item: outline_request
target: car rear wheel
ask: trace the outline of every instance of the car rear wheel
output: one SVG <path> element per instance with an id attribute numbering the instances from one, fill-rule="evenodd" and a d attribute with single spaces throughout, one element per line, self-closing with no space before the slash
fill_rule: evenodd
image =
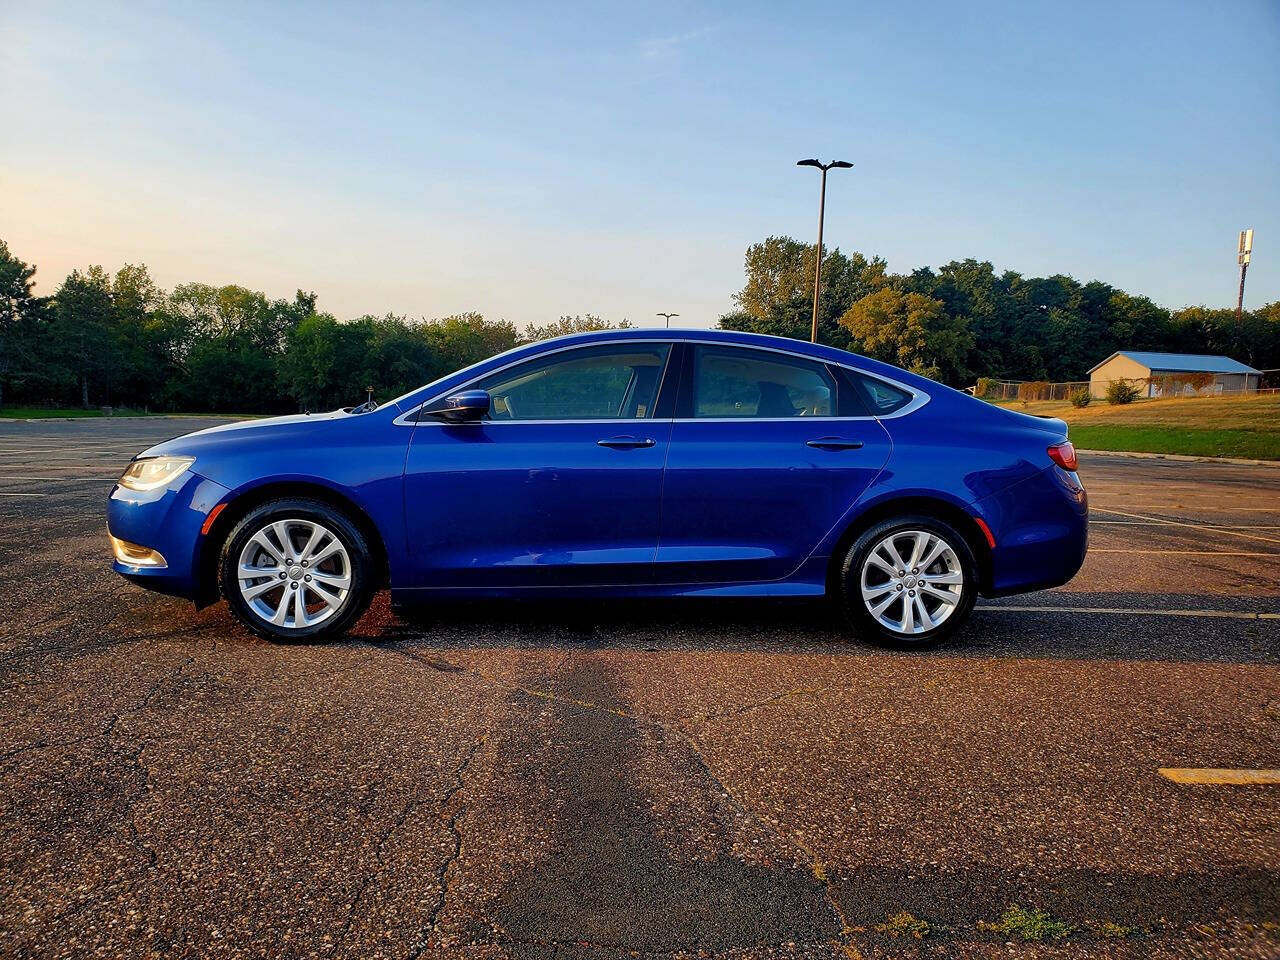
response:
<path id="1" fill-rule="evenodd" d="M 976 561 L 966 539 L 947 523 L 928 516 L 905 516 L 880 522 L 861 534 L 850 547 L 843 560 L 840 579 L 841 601 L 847 621 L 858 636 L 883 645 L 899 647 L 921 647 L 937 643 L 957 630 L 970 615 L 977 593 Z"/>
<path id="2" fill-rule="evenodd" d="M 255 508 L 235 526 L 223 547 L 221 563 L 221 588 L 234 615 L 249 629 L 268 640 L 290 642 L 323 640 L 343 633 L 367 608 L 372 592 L 372 561 L 365 537 L 345 515 L 327 504 L 305 499 L 276 500 Z"/>

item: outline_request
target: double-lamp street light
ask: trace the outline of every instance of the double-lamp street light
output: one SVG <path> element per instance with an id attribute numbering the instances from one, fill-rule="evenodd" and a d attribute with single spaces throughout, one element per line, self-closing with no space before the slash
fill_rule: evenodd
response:
<path id="1" fill-rule="evenodd" d="M 822 171 L 818 234 L 815 273 L 811 334 L 811 342 L 816 343 L 818 331 L 818 312 L 822 255 L 823 222 L 824 218 L 826 178 L 828 170 L 834 168 L 851 168 L 853 164 L 843 161 L 834 161 L 824 164 L 816 159 L 807 159 L 796 162 L 798 166 L 808 166 L 817 168 Z"/>

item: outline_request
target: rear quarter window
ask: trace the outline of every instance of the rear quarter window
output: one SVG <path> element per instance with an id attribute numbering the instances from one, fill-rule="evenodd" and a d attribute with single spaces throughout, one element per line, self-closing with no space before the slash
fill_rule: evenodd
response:
<path id="1" fill-rule="evenodd" d="M 875 416 L 884 416 L 898 411 L 911 402 L 913 394 L 873 377 L 851 371 L 850 376 L 870 413 Z"/>

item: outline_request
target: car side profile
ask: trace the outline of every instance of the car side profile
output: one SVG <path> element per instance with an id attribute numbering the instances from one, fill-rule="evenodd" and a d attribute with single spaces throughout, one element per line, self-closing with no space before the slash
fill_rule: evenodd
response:
<path id="1" fill-rule="evenodd" d="M 727 331 L 628 329 L 574 335 L 516 348 L 376 407 L 258 420 L 202 430 L 152 447 L 135 457 L 109 496 L 108 523 L 116 571 L 137 584 L 208 605 L 222 596 L 246 627 L 271 640 L 315 640 L 340 634 L 361 615 L 375 591 L 388 586 L 397 607 L 459 597 L 833 597 L 858 636 L 891 645 L 924 645 L 947 637 L 966 620 L 977 598 L 1042 589 L 1067 582 L 1083 563 L 1087 545 L 1087 501 L 1064 422 L 1001 409 L 925 378 L 839 349 L 774 337 Z"/>

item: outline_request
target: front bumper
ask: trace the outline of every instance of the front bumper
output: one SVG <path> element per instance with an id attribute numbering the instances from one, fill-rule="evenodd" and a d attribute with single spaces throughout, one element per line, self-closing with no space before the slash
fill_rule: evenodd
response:
<path id="1" fill-rule="evenodd" d="M 188 470 L 170 486 L 150 491 L 136 491 L 117 485 L 112 488 L 108 503 L 108 532 L 112 537 L 153 550 L 163 555 L 165 566 L 149 566 L 114 560 L 112 566 L 117 573 L 146 588 L 191 599 L 197 595 L 196 573 L 203 537 L 202 528 L 209 514 L 229 493 L 229 489 Z"/>

